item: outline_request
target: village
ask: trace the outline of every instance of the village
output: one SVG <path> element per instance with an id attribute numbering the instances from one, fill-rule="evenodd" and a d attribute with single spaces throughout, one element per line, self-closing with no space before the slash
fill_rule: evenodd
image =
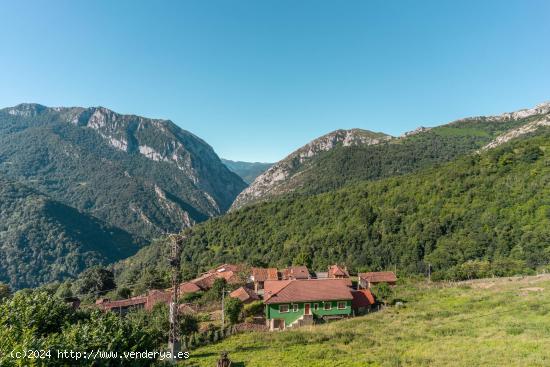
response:
<path id="1" fill-rule="evenodd" d="M 224 264 L 207 271 L 196 278 L 179 284 L 178 291 L 180 301 L 177 307 L 180 314 L 195 314 L 206 309 L 209 321 L 218 318 L 221 312 L 222 329 L 224 325 L 223 310 L 225 297 L 237 299 L 244 305 L 255 304 L 260 311 L 239 326 L 243 330 L 267 330 L 272 331 L 289 329 L 307 325 L 312 325 L 365 314 L 372 311 L 379 306 L 371 287 L 386 283 L 390 287 L 396 284 L 397 278 L 394 272 L 379 272 L 359 273 L 356 277 L 352 277 L 345 266 L 331 265 L 324 271 L 311 272 L 306 266 L 292 266 L 285 269 L 249 267 L 242 265 Z M 124 315 L 133 310 L 143 309 L 150 312 L 157 304 L 169 305 L 172 301 L 174 293 L 173 287 L 166 289 L 151 289 L 146 294 L 116 301 L 101 297 L 95 302 L 95 306 L 102 310 Z M 223 285 L 221 298 L 223 302 L 200 306 L 190 301 L 195 299 L 194 295 L 210 291 L 219 284 Z"/>

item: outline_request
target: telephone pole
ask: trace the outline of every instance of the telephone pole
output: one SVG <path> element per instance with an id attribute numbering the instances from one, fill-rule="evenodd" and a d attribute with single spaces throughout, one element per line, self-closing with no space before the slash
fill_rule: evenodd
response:
<path id="1" fill-rule="evenodd" d="M 170 265 L 172 272 L 171 282 L 172 284 L 172 292 L 169 313 L 169 320 L 170 326 L 168 344 L 169 351 L 172 357 L 172 361 L 176 359 L 176 355 L 180 352 L 179 323 L 178 316 L 178 302 L 180 278 L 180 269 L 181 245 L 184 241 L 186 237 L 172 233 L 169 237 L 171 246 L 170 253 Z"/>
<path id="2" fill-rule="evenodd" d="M 222 331 L 225 327 L 225 298 L 224 300 L 225 292 L 225 286 L 222 290 L 222 305 L 221 303 L 222 308 L 221 321 L 222 327 Z"/>

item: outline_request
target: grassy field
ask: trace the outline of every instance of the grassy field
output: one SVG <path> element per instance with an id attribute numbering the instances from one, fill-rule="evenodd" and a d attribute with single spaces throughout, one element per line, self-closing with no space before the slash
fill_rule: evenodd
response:
<path id="1" fill-rule="evenodd" d="M 399 308 L 392 307 L 366 316 L 290 331 L 270 333 L 249 333 L 233 336 L 221 342 L 191 351 L 191 359 L 181 364 L 185 366 L 215 366 L 220 351 L 227 351 L 235 366 L 399 366 L 550 366 L 550 276 L 542 275 L 537 277 L 505 278 L 466 282 L 451 285 L 434 283 L 430 285 L 421 283 L 402 285 L 397 288 L 397 295 L 404 300 L 404 306 Z"/>

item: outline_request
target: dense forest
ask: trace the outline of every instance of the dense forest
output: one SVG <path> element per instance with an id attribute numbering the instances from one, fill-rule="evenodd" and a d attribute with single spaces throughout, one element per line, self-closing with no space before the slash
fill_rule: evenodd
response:
<path id="1" fill-rule="evenodd" d="M 247 207 L 196 226 L 183 252 L 183 272 L 188 276 L 215 263 L 245 261 L 253 265 L 285 266 L 291 264 L 305 264 L 315 269 L 325 269 L 328 264 L 336 262 L 345 264 L 353 271 L 395 268 L 406 273 L 424 273 L 430 264 L 436 278 L 454 279 L 525 272 L 548 263 L 550 258 L 550 132 L 548 128 L 482 153 L 468 155 L 449 163 L 424 169 L 419 172 L 380 180 L 353 184 L 338 190 L 311 196 L 296 195 Z M 135 281 L 145 267 L 163 266 L 158 257 L 167 247 L 160 241 L 117 265 L 120 280 L 128 282 Z"/>
<path id="2" fill-rule="evenodd" d="M 128 233 L 120 229 L 110 226 L 98 219 L 78 211 L 19 183 L 3 178 L 0 174 L 0 282 L 8 283 L 15 288 L 29 287 L 74 276 L 91 265 L 103 264 L 130 256 L 138 250 L 137 241 Z"/>

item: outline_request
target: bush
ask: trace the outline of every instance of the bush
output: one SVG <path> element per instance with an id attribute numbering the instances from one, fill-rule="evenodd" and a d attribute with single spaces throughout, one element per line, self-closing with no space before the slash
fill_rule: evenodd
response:
<path id="1" fill-rule="evenodd" d="M 230 324 L 234 324 L 238 323 L 241 315 L 241 312 L 243 308 L 243 303 L 237 298 L 228 298 L 225 303 L 225 314 Z"/>
<path id="2" fill-rule="evenodd" d="M 391 303 L 394 293 L 393 289 L 386 283 L 379 283 L 381 284 L 374 285 L 371 289 L 375 297 L 377 302 L 382 302 L 385 306 L 387 303 Z"/>
<path id="3" fill-rule="evenodd" d="M 263 315 L 264 313 L 265 307 L 262 301 L 254 301 L 254 302 L 244 305 L 243 309 L 243 313 L 244 317 L 259 316 Z"/>

